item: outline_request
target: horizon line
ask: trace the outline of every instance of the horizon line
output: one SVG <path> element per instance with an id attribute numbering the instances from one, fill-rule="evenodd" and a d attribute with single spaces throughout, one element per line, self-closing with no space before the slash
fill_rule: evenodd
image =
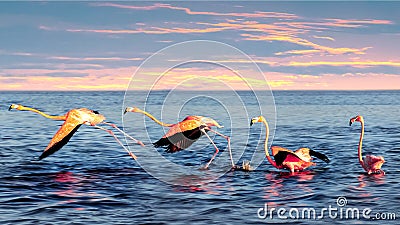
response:
<path id="1" fill-rule="evenodd" d="M 276 89 L 264 90 L 260 89 L 252 90 L 228 90 L 224 89 L 218 90 L 212 89 L 196 90 L 174 89 L 159 89 L 155 90 L 150 90 L 151 91 L 171 91 L 176 90 L 174 91 L 189 92 L 194 92 L 215 91 L 221 91 L 219 92 L 228 91 L 281 91 L 350 91 L 348 92 L 357 91 L 400 91 L 400 89 Z M 1 90 L 0 88 L 0 92 L 125 92 L 129 91 L 138 92 L 143 92 L 150 91 L 148 90 Z"/>

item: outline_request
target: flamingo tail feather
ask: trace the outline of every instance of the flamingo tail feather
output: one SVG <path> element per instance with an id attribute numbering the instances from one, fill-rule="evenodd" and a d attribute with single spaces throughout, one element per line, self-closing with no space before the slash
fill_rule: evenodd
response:
<path id="1" fill-rule="evenodd" d="M 310 149 L 309 151 L 310 155 L 315 157 L 327 163 L 331 162 L 330 161 L 328 157 L 324 154 L 320 153 Z"/>

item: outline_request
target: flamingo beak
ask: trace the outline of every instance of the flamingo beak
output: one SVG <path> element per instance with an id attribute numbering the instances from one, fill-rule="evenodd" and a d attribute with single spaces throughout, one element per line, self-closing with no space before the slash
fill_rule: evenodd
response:
<path id="1" fill-rule="evenodd" d="M 350 126 L 354 123 L 355 119 L 356 118 L 352 118 L 351 120 L 350 118 L 349 125 Z"/>
<path id="2" fill-rule="evenodd" d="M 18 108 L 18 106 L 19 105 L 11 104 L 8 109 L 9 112 L 10 110 Z"/>
<path id="3" fill-rule="evenodd" d="M 252 118 L 250 122 L 250 126 L 252 126 L 254 124 L 258 122 L 259 118 Z"/>
<path id="4" fill-rule="evenodd" d="M 124 116 L 127 112 L 130 112 L 130 107 L 126 107 L 128 108 L 125 108 L 124 112 Z"/>

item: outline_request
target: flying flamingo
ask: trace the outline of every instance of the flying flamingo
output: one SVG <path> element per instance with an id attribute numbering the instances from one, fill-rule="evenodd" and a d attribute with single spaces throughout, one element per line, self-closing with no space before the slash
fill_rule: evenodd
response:
<path id="1" fill-rule="evenodd" d="M 9 110 L 14 109 L 22 111 L 31 111 L 39 114 L 47 118 L 54 120 L 60 120 L 65 121 L 61 127 L 54 136 L 44 151 L 39 158 L 40 160 L 54 153 L 63 147 L 70 139 L 82 124 L 92 126 L 105 131 L 112 135 L 115 139 L 128 153 L 132 158 L 136 160 L 137 158 L 134 154 L 127 149 L 114 134 L 112 131 L 99 126 L 96 124 L 105 124 L 111 126 L 138 143 L 144 147 L 143 143 L 135 139 L 121 130 L 114 124 L 104 122 L 105 118 L 102 114 L 99 114 L 99 112 L 87 109 L 88 108 L 73 109 L 69 111 L 64 115 L 59 116 L 55 116 L 49 115 L 40 111 L 36 109 L 16 104 L 12 104 L 9 108 Z"/>
<path id="2" fill-rule="evenodd" d="M 251 127 L 254 123 L 263 122 L 266 128 L 266 135 L 264 147 L 267 160 L 269 161 L 271 165 L 278 169 L 288 169 L 292 174 L 296 171 L 301 171 L 311 166 L 315 166 L 316 165 L 312 160 L 311 156 L 314 156 L 328 163 L 330 160 L 324 154 L 316 152 L 308 148 L 300 148 L 294 152 L 288 149 L 282 147 L 276 146 L 272 146 L 271 148 L 275 161 L 270 157 L 268 150 L 268 144 L 269 128 L 268 124 L 266 120 L 263 116 L 259 116 L 251 119 L 250 125 Z"/>
<path id="3" fill-rule="evenodd" d="M 207 117 L 199 116 L 188 116 L 180 122 L 175 124 L 169 124 L 162 122 L 158 120 L 151 114 L 136 107 L 127 107 L 124 113 L 131 112 L 141 113 L 145 115 L 154 121 L 158 124 L 165 127 L 170 127 L 169 131 L 160 139 L 157 142 L 153 143 L 155 147 L 167 146 L 167 152 L 172 153 L 180 151 L 189 147 L 203 135 L 207 137 L 216 150 L 210 161 L 206 164 L 204 168 L 207 169 L 218 153 L 219 149 L 212 140 L 207 133 L 209 131 L 213 132 L 218 135 L 226 139 L 228 143 L 228 148 L 232 164 L 232 167 L 236 166 L 234 165 L 230 148 L 230 138 L 210 128 L 214 126 L 220 128 L 224 127 L 217 122 L 213 119 Z"/>
<path id="4" fill-rule="evenodd" d="M 366 155 L 363 160 L 362 155 L 362 142 L 364 134 L 364 120 L 362 116 L 358 115 L 350 119 L 349 123 L 350 127 L 356 121 L 361 123 L 361 131 L 358 148 L 358 154 L 359 162 L 364 169 L 368 174 L 381 174 L 379 173 L 385 174 L 385 173 L 381 168 L 381 167 L 385 161 L 383 157 L 382 156 Z"/>

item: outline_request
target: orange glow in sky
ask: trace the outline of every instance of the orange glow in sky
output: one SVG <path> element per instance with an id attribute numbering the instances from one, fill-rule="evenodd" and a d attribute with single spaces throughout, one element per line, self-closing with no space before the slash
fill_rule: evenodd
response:
<path id="1" fill-rule="evenodd" d="M 262 90 L 267 84 L 274 90 L 376 90 L 399 89 L 400 78 L 400 25 L 400 19 L 396 10 L 400 3 L 394 2 L 379 3 L 380 8 L 372 7 L 379 2 L 364 3 L 360 2 L 336 3 L 313 2 L 313 8 L 300 3 L 292 2 L 290 8 L 278 2 L 251 2 L 231 4 L 227 2 L 177 2 L 171 3 L 135 2 L 111 3 L 73 2 L 81 11 L 73 19 L 63 2 L 52 3 L 24 2 L 17 4 L 13 2 L 6 2 L 1 5 L 5 13 L 0 13 L 0 17 L 8 17 L 7 21 L 0 27 L 1 35 L 0 59 L 0 91 L 29 90 L 90 90 L 126 90 L 134 73 L 147 58 L 158 51 L 169 46 L 183 41 L 198 40 L 210 40 L 228 44 L 247 54 L 259 66 L 267 81 L 256 79 L 250 74 L 243 76 Z M 137 89 L 168 89 L 176 87 L 187 90 L 210 90 L 226 89 L 224 82 L 231 88 L 242 90 L 247 89 L 242 80 L 233 73 L 224 70 L 193 67 L 172 71 L 153 87 L 146 78 L 138 81 Z M 233 63 L 244 66 L 249 61 L 237 60 L 234 56 L 226 55 L 226 59 L 218 59 L 218 63 Z M 151 76 L 164 77 L 160 74 L 149 74 L 149 81 Z"/>

